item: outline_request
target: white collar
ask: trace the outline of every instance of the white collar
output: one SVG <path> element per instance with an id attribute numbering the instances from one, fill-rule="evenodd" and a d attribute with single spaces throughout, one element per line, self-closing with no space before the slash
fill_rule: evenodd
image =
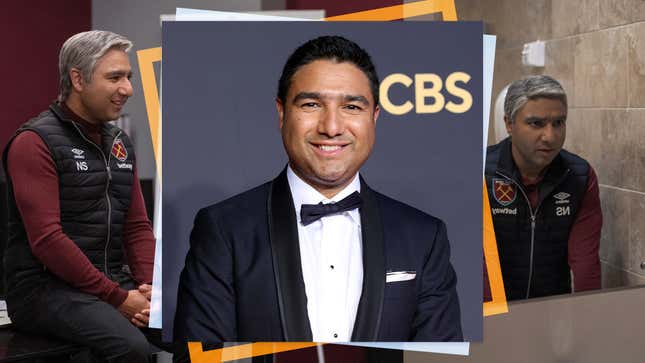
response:
<path id="1" fill-rule="evenodd" d="M 287 168 L 287 177 L 294 205 L 298 223 L 301 223 L 300 212 L 302 204 L 317 204 L 321 202 L 325 203 L 338 202 L 356 191 L 360 192 L 360 183 L 359 174 L 357 173 L 349 184 L 342 190 L 333 197 L 329 199 L 323 195 L 310 185 L 297 176 L 289 164 Z M 348 212 L 353 221 L 360 225 L 360 215 L 357 208 Z"/>

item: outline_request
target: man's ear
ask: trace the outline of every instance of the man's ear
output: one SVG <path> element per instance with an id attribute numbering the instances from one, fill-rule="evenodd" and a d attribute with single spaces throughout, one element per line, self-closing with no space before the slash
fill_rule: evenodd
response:
<path id="1" fill-rule="evenodd" d="M 380 114 L 380 108 L 377 104 L 374 110 L 374 123 L 375 125 Z"/>
<path id="2" fill-rule="evenodd" d="M 284 114 L 285 110 L 282 101 L 278 98 L 275 99 L 276 109 L 278 114 L 279 120 L 279 125 L 280 129 L 282 129 L 284 121 Z"/>
<path id="3" fill-rule="evenodd" d="M 513 123 L 507 115 L 505 115 L 504 118 L 504 120 L 507 132 L 509 136 L 512 134 Z"/>
<path id="4" fill-rule="evenodd" d="M 78 92 L 82 92 L 83 91 L 84 83 L 83 77 L 81 73 L 81 71 L 76 68 L 72 68 L 69 70 L 69 74 L 72 86 L 73 89 Z"/>

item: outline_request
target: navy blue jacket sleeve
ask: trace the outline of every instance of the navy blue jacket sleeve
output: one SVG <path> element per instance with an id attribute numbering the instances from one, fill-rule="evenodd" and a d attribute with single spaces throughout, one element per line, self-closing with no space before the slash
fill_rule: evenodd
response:
<path id="1" fill-rule="evenodd" d="M 420 278 L 421 288 L 419 292 L 417 309 L 412 326 L 413 336 L 412 340 L 426 342 L 453 341 L 463 341 L 460 313 L 459 301 L 456 289 L 456 275 L 450 262 L 450 249 L 445 224 L 439 220 L 433 242 L 428 253 Z"/>
<path id="2" fill-rule="evenodd" d="M 219 229 L 216 218 L 209 213 L 209 209 L 203 209 L 198 212 L 193 229 L 190 236 L 190 247 L 186 260 L 185 266 L 181 274 L 179 283 L 177 305 L 174 323 L 174 341 L 178 342 L 193 341 L 199 341 L 212 343 L 237 340 L 235 297 L 233 271 L 233 250 L 230 242 L 224 239 Z"/>

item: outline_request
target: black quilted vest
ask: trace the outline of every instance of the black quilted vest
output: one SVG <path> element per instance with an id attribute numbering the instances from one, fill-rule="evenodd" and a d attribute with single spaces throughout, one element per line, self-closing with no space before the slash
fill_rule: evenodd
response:
<path id="1" fill-rule="evenodd" d="M 28 130 L 36 132 L 48 147 L 56 166 L 59 185 L 60 213 L 63 232 L 75 242 L 95 267 L 112 280 L 119 282 L 130 277 L 122 270 L 124 265 L 124 255 L 122 251 L 122 233 L 130 203 L 135 159 L 133 147 L 127 135 L 118 128 L 108 123 L 104 124 L 101 131 L 102 146 L 97 145 L 84 135 L 80 126 L 69 119 L 57 104 L 52 104 L 49 109 L 21 126 L 14 136 Z M 16 206 L 10 176 L 7 174 L 8 190 L 8 238 L 4 256 L 5 279 L 8 299 L 30 293 L 48 279 L 48 271 L 32 254 L 21 216 Z M 7 152 L 12 142 L 12 138 L 3 152 L 3 164 L 7 173 Z"/>
<path id="2" fill-rule="evenodd" d="M 511 139 L 507 138 L 498 144 L 488 147 L 486 160 L 485 175 L 506 295 L 508 300 L 522 299 L 567 293 L 571 292 L 570 268 L 568 262 L 568 239 L 570 231 L 586 189 L 589 170 L 589 164 L 583 159 L 574 154 L 562 150 L 549 166 L 543 179 L 538 185 L 538 204 L 534 211 L 531 207 L 520 174 L 513 160 L 511 152 Z"/>

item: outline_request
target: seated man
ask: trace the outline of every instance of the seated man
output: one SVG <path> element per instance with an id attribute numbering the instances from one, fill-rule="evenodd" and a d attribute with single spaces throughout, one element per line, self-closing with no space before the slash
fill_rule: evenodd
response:
<path id="1" fill-rule="evenodd" d="M 509 86 L 504 105 L 506 127 L 510 137 L 487 149 L 485 174 L 507 300 L 524 299 L 572 292 L 571 273 L 575 292 L 601 288 L 601 278 L 598 252 L 602 221 L 597 177 L 589 163 L 578 156 L 562 149 L 566 134 L 567 96 L 558 81 L 548 76 L 531 76 L 514 82 Z"/>
<path id="2" fill-rule="evenodd" d="M 126 133 L 107 122 L 118 118 L 122 108 L 133 92 L 130 81 L 131 69 L 126 52 L 132 47 L 131 42 L 122 36 L 106 31 L 90 31 L 73 35 L 63 45 L 59 55 L 60 93 L 57 102 L 19 128 L 4 150 L 3 163 L 7 177 L 9 194 L 8 199 L 9 236 L 4 258 L 9 316 L 17 329 L 40 334 L 50 335 L 90 347 L 97 357 L 111 361 L 146 362 L 149 354 L 149 343 L 140 329 L 148 324 L 154 251 L 154 237 L 146 212 L 135 166 L 134 149 Z M 125 256 L 130 267 L 124 265 Z"/>

